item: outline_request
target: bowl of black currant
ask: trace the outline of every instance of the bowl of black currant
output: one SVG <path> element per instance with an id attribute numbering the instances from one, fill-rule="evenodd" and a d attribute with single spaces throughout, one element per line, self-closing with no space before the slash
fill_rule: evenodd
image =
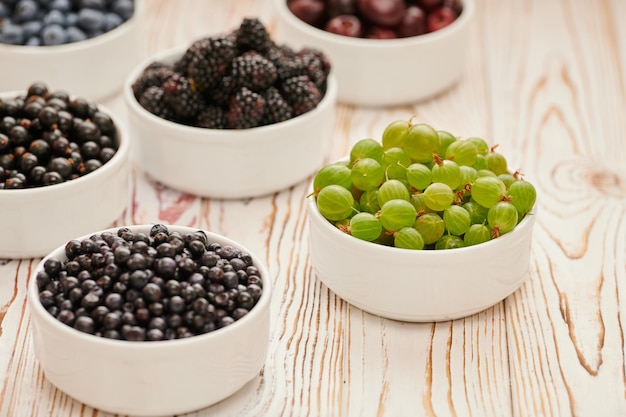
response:
<path id="1" fill-rule="evenodd" d="M 0 258 L 27 258 L 43 256 L 62 242 L 72 237 L 110 226 L 123 214 L 127 203 L 129 180 L 129 135 L 117 115 L 98 103 L 70 94 L 64 90 L 49 89 L 44 83 L 33 83 L 25 91 L 0 93 L 0 205 L 3 211 L 0 221 Z"/>
<path id="2" fill-rule="evenodd" d="M 28 287 L 28 302 L 35 355 L 47 380 L 59 389 L 78 401 L 102 411 L 118 415 L 149 416 L 165 416 L 178 415 L 210 406 L 228 397 L 259 376 L 265 363 L 270 333 L 271 279 L 265 266 L 256 255 L 238 243 L 220 235 L 201 229 L 173 225 L 147 224 L 116 227 L 73 237 L 53 250 L 38 263 Z"/>

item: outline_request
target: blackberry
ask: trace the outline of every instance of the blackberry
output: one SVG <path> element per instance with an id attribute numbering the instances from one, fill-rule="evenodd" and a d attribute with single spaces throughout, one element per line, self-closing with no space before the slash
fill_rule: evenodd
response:
<path id="1" fill-rule="evenodd" d="M 307 70 L 301 57 L 290 48 L 286 46 L 275 46 L 268 51 L 266 56 L 274 65 L 276 67 L 278 79 L 283 80 L 300 75 L 307 75 Z"/>
<path id="2" fill-rule="evenodd" d="M 274 44 L 262 22 L 256 18 L 244 18 L 240 26 L 235 33 L 235 37 L 237 45 L 242 51 L 253 50 L 260 53 L 264 53 L 271 48 Z"/>
<path id="3" fill-rule="evenodd" d="M 219 83 L 220 79 L 226 74 L 230 67 L 231 63 L 237 54 L 236 46 L 232 40 L 223 36 L 218 36 L 202 39 L 195 47 L 190 61 L 188 67 L 188 74 L 194 85 L 199 91 L 205 91 L 210 89 Z"/>
<path id="4" fill-rule="evenodd" d="M 277 88 L 271 86 L 263 95 L 266 102 L 266 109 L 263 124 L 271 124 L 276 123 L 290 119 L 293 117 L 293 112 L 291 107 L 287 101 L 282 96 Z"/>
<path id="5" fill-rule="evenodd" d="M 174 71 L 172 67 L 166 64 L 159 62 L 153 62 L 145 68 L 140 77 L 131 85 L 136 98 L 139 98 L 146 89 L 152 86 L 162 86 L 170 77 L 174 75 Z"/>
<path id="6" fill-rule="evenodd" d="M 291 104 L 295 116 L 308 112 L 316 107 L 323 97 L 320 91 L 313 81 L 307 76 L 296 76 L 286 80 L 281 84 L 283 95 L 287 101 Z"/>
<path id="7" fill-rule="evenodd" d="M 313 81 L 318 88 L 322 88 L 325 87 L 326 80 L 331 68 L 331 64 L 327 57 L 320 51 L 312 48 L 303 48 L 298 54 L 309 78 Z"/>
<path id="8" fill-rule="evenodd" d="M 197 50 L 201 49 L 206 42 L 208 42 L 208 38 L 203 38 L 193 42 L 186 50 L 181 58 L 176 61 L 173 66 L 174 70 L 179 73 L 183 75 L 188 76 L 189 74 L 188 69 L 192 59 Z"/>
<path id="9" fill-rule="evenodd" d="M 226 119 L 228 128 L 235 129 L 242 129 L 256 127 L 260 125 L 264 115 L 266 104 L 265 99 L 260 95 L 243 86 L 235 95 L 231 100 L 230 105 L 226 114 Z"/>
<path id="10" fill-rule="evenodd" d="M 150 112 L 165 119 L 172 120 L 174 116 L 173 111 L 164 103 L 163 96 L 164 92 L 161 87 L 151 86 L 144 91 L 138 99 L 140 105 Z"/>
<path id="11" fill-rule="evenodd" d="M 273 85 L 277 79 L 277 70 L 273 63 L 255 51 L 249 51 L 235 58 L 232 63 L 231 75 L 234 83 L 238 87 L 245 87 L 258 92 L 262 91 Z"/>
<path id="12" fill-rule="evenodd" d="M 225 116 L 224 112 L 222 108 L 217 106 L 208 106 L 201 111 L 197 116 L 195 126 L 204 128 L 217 129 L 222 129 L 226 128 L 226 123 Z"/>
<path id="13" fill-rule="evenodd" d="M 181 121 L 187 121 L 195 118 L 203 104 L 201 95 L 194 91 L 191 84 L 187 78 L 179 74 L 175 74 L 163 84 L 163 100 L 173 111 L 176 117 Z"/>
<path id="14" fill-rule="evenodd" d="M 235 85 L 233 80 L 231 76 L 226 76 L 222 78 L 221 82 L 217 85 L 209 92 L 208 97 L 211 102 L 219 106 L 228 107 L 231 99 L 235 92 Z"/>

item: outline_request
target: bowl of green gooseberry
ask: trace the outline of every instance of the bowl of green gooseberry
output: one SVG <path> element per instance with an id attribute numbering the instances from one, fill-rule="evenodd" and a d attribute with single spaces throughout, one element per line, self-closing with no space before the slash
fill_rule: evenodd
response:
<path id="1" fill-rule="evenodd" d="M 308 210 L 311 262 L 318 279 L 342 299 L 365 311 L 385 318 L 416 322 L 444 321 L 465 317 L 487 309 L 513 293 L 528 276 L 533 228 L 536 217 L 536 188 L 518 172 L 510 172 L 506 157 L 480 137 L 461 138 L 423 123 L 415 123 L 411 120 L 397 120 L 386 126 L 381 141 L 369 138 L 356 141 L 347 157 L 323 167 L 316 173 L 310 187 Z"/>

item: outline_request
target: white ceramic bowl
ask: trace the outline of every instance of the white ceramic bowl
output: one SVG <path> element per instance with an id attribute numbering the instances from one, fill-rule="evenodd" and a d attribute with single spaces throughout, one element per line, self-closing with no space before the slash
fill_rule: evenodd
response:
<path id="1" fill-rule="evenodd" d="M 0 206 L 5 215 L 0 216 L 0 258 L 30 258 L 43 256 L 62 243 L 76 236 L 111 226 L 123 213 L 127 206 L 130 168 L 130 138 L 125 126 L 115 114 L 101 104 L 97 104 L 99 109 L 111 116 L 117 128 L 119 144 L 117 152 L 109 161 L 96 170 L 76 179 L 53 185 L 24 189 L 0 190 Z M 15 97 L 20 93 L 2 93 L 1 97 Z"/>
<path id="2" fill-rule="evenodd" d="M 143 62 L 129 75 L 124 88 L 124 97 L 129 111 L 128 115 L 133 141 L 132 157 L 142 169 L 155 180 L 175 189 L 201 196 L 230 199 L 266 195 L 286 188 L 304 180 L 322 165 L 330 148 L 333 134 L 337 86 L 334 77 L 329 75 L 326 95 L 314 110 L 278 124 L 240 130 L 208 129 L 188 126 L 165 120 L 145 110 L 135 98 L 131 86 L 149 63 L 155 61 L 172 63 L 183 54 L 184 49 L 163 52 Z"/>
<path id="3" fill-rule="evenodd" d="M 135 11 L 133 16 L 116 28 L 99 36 L 82 41 L 63 45 L 34 47 L 18 45 L 0 44 L 0 61 L 2 65 L 2 75 L 0 79 L 0 91 L 24 90 L 34 82 L 39 81 L 55 88 L 68 91 L 75 95 L 95 100 L 100 100 L 113 94 L 121 88 L 128 73 L 136 64 L 141 56 L 140 21 L 140 16 L 142 0 L 135 0 Z"/>
<path id="4" fill-rule="evenodd" d="M 39 300 L 36 278 L 31 279 L 28 289 L 28 299 L 31 316 L 34 351 L 47 379 L 58 388 L 75 399 L 100 410 L 114 414 L 140 416 L 162 416 L 186 413 L 206 407 L 228 397 L 258 375 L 265 361 L 269 337 L 271 282 L 266 268 L 253 253 L 230 239 L 205 231 L 210 241 L 232 246 L 250 253 L 254 264 L 259 269 L 263 285 L 263 292 L 257 304 L 243 317 L 227 327 L 202 335 L 167 341 L 133 342 L 108 339 L 80 332 L 58 321 L 46 311 Z M 41 270 L 46 259 L 50 257 L 65 259 L 64 245 L 54 250 L 37 265 L 33 277 Z M 169 225 L 168 230 L 188 233 L 199 229 Z M 149 232 L 151 225 L 129 226 L 131 230 Z M 89 234 L 78 239 L 88 238 Z"/>
<path id="5" fill-rule="evenodd" d="M 412 103 L 430 97 L 447 89 L 460 79 L 465 66 L 467 51 L 470 39 L 471 24 L 474 19 L 474 0 L 463 0 L 463 11 L 454 23 L 435 32 L 408 38 L 385 40 L 354 38 L 333 34 L 305 23 L 290 12 L 287 6 L 287 0 L 272 0 L 277 14 L 276 40 L 298 48 L 306 46 L 319 48 L 329 55 L 339 85 L 338 98 L 339 102 L 367 106 L 386 106 Z"/>
<path id="6" fill-rule="evenodd" d="M 497 238 L 479 245 L 447 250 L 424 250 L 420 251 L 396 248 L 364 241 L 343 233 L 322 216 L 313 197 L 309 197 L 308 206 L 311 263 L 318 278 L 337 295 L 358 308 L 381 317 L 405 321 L 418 322 L 444 321 L 463 317 L 482 311 L 504 299 L 518 288 L 526 278 L 529 267 L 532 232 L 536 214 L 528 214 L 513 231 Z"/>

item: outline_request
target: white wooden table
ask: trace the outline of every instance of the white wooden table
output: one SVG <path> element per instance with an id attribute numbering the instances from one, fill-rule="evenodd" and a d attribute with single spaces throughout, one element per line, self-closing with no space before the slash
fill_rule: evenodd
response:
<path id="1" fill-rule="evenodd" d="M 379 109 L 339 106 L 331 161 L 346 154 L 351 144 L 364 137 L 379 137 L 388 121 L 415 115 L 420 120 L 464 136 L 477 135 L 499 145 L 513 167 L 521 167 L 539 190 L 539 212 L 533 240 L 530 274 L 525 284 L 505 301 L 469 318 L 434 324 L 412 324 L 377 318 L 345 303 L 317 281 L 310 264 L 305 204 L 306 182 L 270 196 L 242 201 L 202 199 L 159 186 L 135 168 L 128 209 L 117 225 L 160 222 L 205 228 L 235 239 L 263 257 L 276 284 L 272 308 L 271 344 L 263 373 L 226 401 L 189 416 L 580 416 L 626 416 L 626 144 L 626 3 L 622 0 L 478 0 L 469 56 L 462 81 L 444 94 L 413 106 Z M 102 417 L 109 416 L 72 400 L 47 382 L 33 355 L 25 288 L 38 259 L 0 260 L 0 416 Z M 188 45 L 193 38 L 233 29 L 244 16 L 259 16 L 274 31 L 275 22 L 269 0 L 147 0 L 143 17 L 143 40 L 145 57 L 165 48 Z M 108 107 L 125 111 L 120 95 L 105 101 Z"/>

